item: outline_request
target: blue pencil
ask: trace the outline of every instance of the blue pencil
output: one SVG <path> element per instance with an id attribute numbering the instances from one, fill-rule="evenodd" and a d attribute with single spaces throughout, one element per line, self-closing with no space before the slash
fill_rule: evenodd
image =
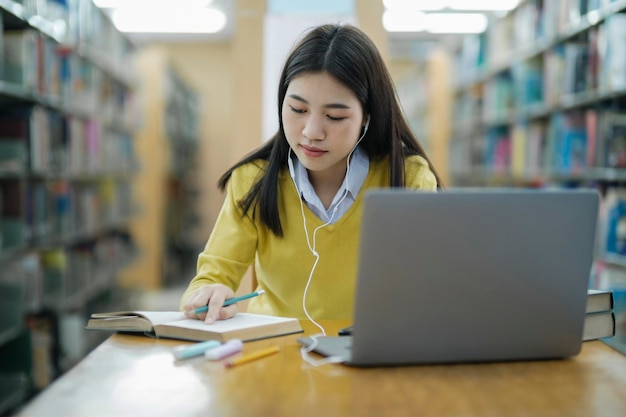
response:
<path id="1" fill-rule="evenodd" d="M 229 299 L 225 300 L 225 301 L 222 306 L 227 306 L 238 302 L 244 300 L 258 296 L 264 293 L 266 291 L 262 290 L 260 290 L 242 296 Z M 202 307 L 196 308 L 194 311 L 195 314 L 203 313 L 208 311 L 208 306 L 204 306 Z"/>

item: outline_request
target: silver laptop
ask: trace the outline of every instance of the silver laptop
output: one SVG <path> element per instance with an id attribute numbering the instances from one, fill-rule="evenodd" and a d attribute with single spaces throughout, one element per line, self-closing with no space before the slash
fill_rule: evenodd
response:
<path id="1" fill-rule="evenodd" d="M 588 284 L 592 263 L 599 199 L 597 191 L 587 190 L 485 189 L 452 189 L 437 193 L 394 190 L 374 190 L 366 195 L 364 203 L 353 328 L 351 336 L 320 337 L 315 351 L 327 356 L 341 356 L 345 364 L 360 366 L 512 361 L 571 357 L 580 352 Z M 299 343 L 310 345 L 312 339 L 302 338 Z"/>

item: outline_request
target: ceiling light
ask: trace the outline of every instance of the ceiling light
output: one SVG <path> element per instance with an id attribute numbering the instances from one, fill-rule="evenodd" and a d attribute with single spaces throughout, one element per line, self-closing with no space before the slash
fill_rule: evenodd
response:
<path id="1" fill-rule="evenodd" d="M 196 34 L 205 33 L 216 33 L 223 29 L 226 25 L 227 18 L 223 12 L 212 8 L 186 9 L 180 7 L 172 8 L 162 8 L 158 7 L 144 8 L 134 8 L 122 7 L 124 8 L 114 10 L 112 16 L 113 22 L 117 29 L 123 32 L 142 33 L 192 33 Z"/>
<path id="2" fill-rule="evenodd" d="M 518 5 L 520 0 L 382 0 L 386 10 L 395 11 L 433 11 L 442 10 L 447 8 L 455 10 L 476 11 L 508 11 L 513 9 Z"/>
<path id="3" fill-rule="evenodd" d="M 425 14 L 421 12 L 407 13 L 396 11 L 386 10 L 383 14 L 383 25 L 386 31 L 391 32 L 421 32 L 426 30 Z"/>
<path id="4" fill-rule="evenodd" d="M 386 10 L 393 11 L 401 11 L 405 12 L 410 11 L 427 11 L 440 10 L 446 7 L 448 3 L 448 0 L 430 0 L 426 1 L 406 0 L 383 0 L 383 4 Z"/>
<path id="5" fill-rule="evenodd" d="M 138 7 L 148 8 L 155 7 L 168 7 L 172 8 L 185 7 L 204 8 L 209 6 L 214 0 L 94 0 L 95 5 L 100 8 L 107 8 Z"/>
<path id="6" fill-rule="evenodd" d="M 482 33 L 487 29 L 488 21 L 487 17 L 483 14 L 479 13 L 431 13 L 427 15 L 426 24 L 426 30 L 431 33 L 437 33 L 441 34 L 448 33 Z"/>
<path id="7" fill-rule="evenodd" d="M 509 11 L 514 9 L 518 4 L 520 0 L 448 0 L 450 9 L 459 10 L 489 11 Z"/>

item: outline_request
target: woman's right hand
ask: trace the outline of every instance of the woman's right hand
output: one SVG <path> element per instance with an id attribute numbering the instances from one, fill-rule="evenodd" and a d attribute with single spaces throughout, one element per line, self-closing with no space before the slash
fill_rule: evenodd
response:
<path id="1" fill-rule="evenodd" d="M 218 320 L 224 320 L 232 317 L 236 314 L 237 310 L 236 304 L 224 307 L 223 304 L 225 300 L 235 297 L 232 289 L 222 284 L 212 284 L 203 286 L 194 291 L 187 299 L 183 307 L 183 312 L 187 318 L 203 320 L 206 324 L 211 324 Z M 208 311 L 204 313 L 195 314 L 194 309 L 208 305 Z"/>

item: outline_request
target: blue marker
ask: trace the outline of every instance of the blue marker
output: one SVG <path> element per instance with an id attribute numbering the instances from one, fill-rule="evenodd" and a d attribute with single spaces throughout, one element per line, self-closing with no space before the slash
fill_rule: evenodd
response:
<path id="1" fill-rule="evenodd" d="M 219 341 L 213 340 L 202 342 L 191 345 L 174 347 L 173 352 L 175 358 L 181 360 L 203 355 L 207 350 L 215 348 L 221 345 Z"/>
<path id="2" fill-rule="evenodd" d="M 227 306 L 238 302 L 247 299 L 255 297 L 261 295 L 266 291 L 263 290 L 258 290 L 260 291 L 253 292 L 242 296 L 229 299 L 225 300 L 223 304 L 223 306 Z M 196 308 L 194 311 L 195 314 L 199 314 L 208 311 L 208 306 L 204 306 L 202 307 Z"/>

